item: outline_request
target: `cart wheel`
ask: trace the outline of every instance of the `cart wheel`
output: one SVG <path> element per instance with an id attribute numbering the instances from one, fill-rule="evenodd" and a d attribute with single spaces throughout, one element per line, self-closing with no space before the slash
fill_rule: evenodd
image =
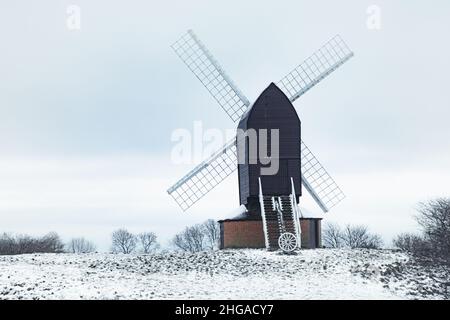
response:
<path id="1" fill-rule="evenodd" d="M 278 244 L 280 248 L 283 252 L 290 252 L 294 251 L 297 247 L 298 245 L 296 236 L 292 233 L 288 232 L 281 234 L 278 240 Z"/>

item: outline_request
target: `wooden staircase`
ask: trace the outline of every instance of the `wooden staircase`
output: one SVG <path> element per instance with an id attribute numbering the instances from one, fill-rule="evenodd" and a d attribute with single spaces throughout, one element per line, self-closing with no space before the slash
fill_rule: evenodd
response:
<path id="1" fill-rule="evenodd" d="M 294 221 L 294 214 L 291 201 L 291 195 L 283 195 L 281 196 L 262 196 L 261 210 L 264 214 L 263 221 L 265 225 L 267 239 L 266 242 L 266 248 L 270 250 L 279 250 L 278 239 L 282 233 L 287 232 L 293 233 L 295 236 L 296 232 Z M 281 214 L 277 211 L 276 202 L 278 202 Z"/>

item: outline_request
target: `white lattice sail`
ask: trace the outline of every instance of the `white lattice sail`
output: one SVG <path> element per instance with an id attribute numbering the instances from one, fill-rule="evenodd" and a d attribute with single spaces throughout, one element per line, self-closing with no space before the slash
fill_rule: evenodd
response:
<path id="1" fill-rule="evenodd" d="M 171 46 L 175 52 L 206 88 L 223 109 L 230 117 L 235 122 L 239 120 L 250 104 L 247 98 L 241 92 L 212 55 L 191 30 L 190 30 Z"/>
<path id="2" fill-rule="evenodd" d="M 311 195 L 324 212 L 327 212 L 346 197 L 334 180 L 302 140 L 301 142 L 301 155 L 302 181 L 303 185 Z"/>
<path id="3" fill-rule="evenodd" d="M 219 151 L 215 153 L 197 166 L 171 187 L 167 191 L 177 203 L 183 211 L 185 211 L 204 196 L 237 169 L 237 156 L 235 138 L 229 142 Z"/>
<path id="4" fill-rule="evenodd" d="M 277 85 L 289 98 L 293 102 L 313 87 L 347 61 L 354 55 L 353 53 L 339 35 L 337 35 L 316 51 L 302 63 L 278 82 Z"/>

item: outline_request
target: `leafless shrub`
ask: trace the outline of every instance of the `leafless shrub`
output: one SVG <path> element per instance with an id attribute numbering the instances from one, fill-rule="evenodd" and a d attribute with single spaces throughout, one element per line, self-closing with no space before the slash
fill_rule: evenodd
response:
<path id="1" fill-rule="evenodd" d="M 381 248 L 383 246 L 383 242 L 381 236 L 369 232 L 367 227 L 362 225 L 346 225 L 343 230 L 339 225 L 335 224 L 327 224 L 323 231 L 323 242 L 325 247 L 336 248 L 340 248 L 345 247 L 354 249 L 358 248 L 377 249 Z"/>
<path id="2" fill-rule="evenodd" d="M 384 243 L 384 242 L 381 236 L 377 234 L 369 234 L 368 240 L 367 240 L 365 248 L 372 249 L 380 249 L 383 247 Z"/>
<path id="3" fill-rule="evenodd" d="M 44 245 L 44 248 L 50 252 L 64 252 L 64 244 L 58 234 L 54 232 L 51 232 L 43 237 L 41 240 Z"/>
<path id="4" fill-rule="evenodd" d="M 173 238 L 172 243 L 179 249 L 190 252 L 197 252 L 202 251 L 207 249 L 207 246 L 205 244 L 205 234 L 203 226 L 199 224 L 189 227 L 187 227 Z"/>
<path id="5" fill-rule="evenodd" d="M 38 244 L 39 240 L 27 235 L 18 235 L 14 238 L 11 238 L 15 245 L 16 249 L 15 249 L 18 254 L 25 253 L 31 253 L 36 252 L 39 248 L 38 249 Z"/>
<path id="6" fill-rule="evenodd" d="M 13 236 L 10 235 L 10 234 L 4 233 L 0 236 L 0 254 L 3 255 L 8 255 L 17 254 L 17 245 L 16 241 Z"/>
<path id="7" fill-rule="evenodd" d="M 219 245 L 220 233 L 220 229 L 219 225 L 215 220 L 209 219 L 203 223 L 194 225 L 190 227 L 186 227 L 183 231 L 179 233 L 173 238 L 172 242 L 175 247 L 184 251 L 193 252 L 197 252 L 207 250 L 212 250 L 217 249 Z"/>
<path id="8" fill-rule="evenodd" d="M 381 237 L 378 235 L 369 233 L 367 226 L 359 225 L 353 226 L 348 224 L 344 229 L 342 237 L 345 246 L 353 249 L 358 248 L 379 249 L 383 244 Z"/>
<path id="9" fill-rule="evenodd" d="M 39 252 L 54 253 L 60 253 L 64 252 L 64 244 L 57 233 L 53 232 L 50 232 L 38 240 L 37 243 Z"/>
<path id="10" fill-rule="evenodd" d="M 35 238 L 27 235 L 19 235 L 13 236 L 9 234 L 3 233 L 0 237 L 0 254 L 5 255 L 23 254 L 30 253 L 59 253 L 64 252 L 64 245 L 57 233 L 52 232 L 44 236 L 39 238 Z"/>
<path id="11" fill-rule="evenodd" d="M 322 232 L 323 242 L 324 246 L 328 248 L 339 248 L 343 246 L 343 236 L 342 231 L 339 225 L 333 223 L 329 223 L 324 226 L 323 233 Z"/>
<path id="12" fill-rule="evenodd" d="M 67 251 L 73 253 L 90 253 L 95 251 L 96 249 L 95 245 L 91 242 L 87 240 L 84 238 L 72 238 L 67 245 Z"/>
<path id="13" fill-rule="evenodd" d="M 112 251 L 115 253 L 122 253 L 127 254 L 131 253 L 135 250 L 137 243 L 137 241 L 136 236 L 131 233 L 125 229 L 118 229 L 112 233 Z"/>
<path id="14" fill-rule="evenodd" d="M 423 230 L 425 240 L 427 241 L 430 248 L 429 254 L 445 260 L 450 263 L 450 198 L 439 198 L 425 203 L 420 203 L 418 210 L 419 214 L 415 217 Z"/>
<path id="15" fill-rule="evenodd" d="M 220 229 L 219 225 L 215 220 L 211 219 L 209 219 L 202 224 L 204 233 L 205 233 L 205 239 L 207 243 L 207 246 L 212 250 L 217 249 L 219 245 L 220 233 Z"/>
<path id="16" fill-rule="evenodd" d="M 415 217 L 422 229 L 422 234 L 418 235 L 401 233 L 393 242 L 394 246 L 418 256 L 434 263 L 446 265 L 450 265 L 450 198 L 438 198 L 430 201 L 420 203 L 417 209 L 418 213 Z"/>
<path id="17" fill-rule="evenodd" d="M 422 255 L 426 253 L 430 248 L 429 243 L 424 238 L 419 235 L 407 233 L 403 233 L 394 238 L 393 242 L 393 246 L 401 250 Z"/>
<path id="18" fill-rule="evenodd" d="M 345 246 L 346 246 L 353 249 L 354 248 L 361 248 L 367 240 L 367 227 L 363 226 L 354 226 L 348 225 L 344 228 L 343 232 L 343 236 L 342 238 L 344 242 Z"/>
<path id="19" fill-rule="evenodd" d="M 151 252 L 156 249 L 158 245 L 157 241 L 157 237 L 155 233 L 151 232 L 143 232 L 145 233 L 140 233 L 137 238 L 141 248 L 142 252 L 146 254 Z"/>

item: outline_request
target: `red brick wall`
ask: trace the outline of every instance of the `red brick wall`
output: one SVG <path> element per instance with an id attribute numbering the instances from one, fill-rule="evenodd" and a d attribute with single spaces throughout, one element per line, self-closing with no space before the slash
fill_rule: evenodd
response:
<path id="1" fill-rule="evenodd" d="M 221 221 L 221 227 L 223 230 L 223 238 L 222 240 L 223 248 L 265 248 L 265 242 L 262 224 L 262 221 L 234 221 Z M 313 220 L 305 220 L 301 219 L 302 243 L 302 247 L 309 247 L 309 241 L 311 222 Z M 320 227 L 320 220 L 316 220 L 319 224 Z M 274 221 L 268 223 L 278 223 Z"/>
<path id="2" fill-rule="evenodd" d="M 301 238 L 302 248 L 309 248 L 310 227 L 310 221 L 312 220 L 300 220 L 301 230 Z"/>
<path id="3" fill-rule="evenodd" d="M 264 235 L 262 225 L 262 221 L 222 221 L 223 235 L 223 248 L 264 248 L 265 244 Z"/>
<path id="4" fill-rule="evenodd" d="M 321 222 L 322 222 L 321 220 L 317 220 L 318 230 L 317 229 L 319 237 L 318 238 L 319 242 L 318 240 L 318 246 L 321 247 L 322 247 L 322 229 Z"/>

